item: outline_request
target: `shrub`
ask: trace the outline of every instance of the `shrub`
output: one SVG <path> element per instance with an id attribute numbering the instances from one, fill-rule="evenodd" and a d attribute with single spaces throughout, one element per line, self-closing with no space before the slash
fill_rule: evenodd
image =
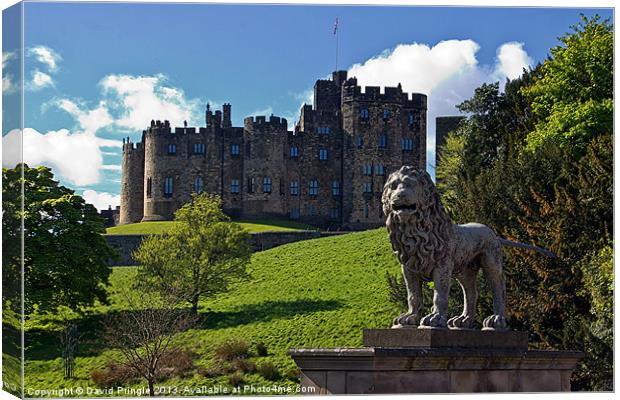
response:
<path id="1" fill-rule="evenodd" d="M 221 376 L 234 372 L 235 368 L 233 367 L 232 363 L 225 361 L 218 360 L 211 366 L 206 368 L 202 366 L 198 371 L 198 373 L 205 377 L 209 378 Z"/>
<path id="2" fill-rule="evenodd" d="M 131 367 L 114 362 L 109 362 L 104 369 L 96 369 L 91 371 L 91 379 L 99 388 L 106 388 L 119 386 L 134 382 L 137 378 L 137 374 Z"/>
<path id="3" fill-rule="evenodd" d="M 220 360 L 232 361 L 232 360 L 240 358 L 245 358 L 249 357 L 250 346 L 248 342 L 244 340 L 233 339 L 229 339 L 216 347 L 215 352 L 215 357 Z"/>
<path id="4" fill-rule="evenodd" d="M 173 376 L 184 377 L 194 368 L 193 361 L 195 354 L 185 350 L 179 349 L 175 349 L 166 353 L 165 353 L 159 361 L 160 373 L 159 379 L 165 379 Z"/>
<path id="5" fill-rule="evenodd" d="M 260 357 L 266 356 L 268 355 L 268 351 L 267 346 L 262 342 L 260 342 L 255 345 L 256 351 L 257 356 L 262 356 Z"/>
<path id="6" fill-rule="evenodd" d="M 259 375 L 268 380 L 276 380 L 280 377 L 280 373 L 277 367 L 271 362 L 267 361 L 262 363 L 257 367 L 257 371 Z"/>
<path id="7" fill-rule="evenodd" d="M 237 358 L 238 359 L 234 359 L 231 363 L 231 367 L 236 371 L 244 373 L 252 373 L 256 371 L 256 367 L 255 363 L 249 360 Z"/>
<path id="8" fill-rule="evenodd" d="M 228 381 L 231 386 L 238 387 L 245 383 L 245 378 L 243 374 L 239 372 L 234 373 L 228 377 Z"/>
<path id="9" fill-rule="evenodd" d="M 301 371 L 299 368 L 295 367 L 290 369 L 289 369 L 285 372 L 284 377 L 285 378 L 289 380 L 297 382 L 300 381 L 301 375 Z"/>

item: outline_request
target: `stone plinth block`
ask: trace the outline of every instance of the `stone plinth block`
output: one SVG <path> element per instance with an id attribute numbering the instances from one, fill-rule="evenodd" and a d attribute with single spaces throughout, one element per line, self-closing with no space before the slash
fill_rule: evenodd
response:
<path id="1" fill-rule="evenodd" d="M 584 356 L 582 352 L 560 351 L 527 350 L 526 336 L 519 332 L 460 331 L 415 329 L 380 329 L 364 331 L 364 348 L 293 349 L 288 351 L 301 370 L 301 384 L 307 394 L 379 394 L 402 393 L 460 393 L 483 392 L 557 392 L 570 390 L 570 377 L 575 366 Z"/>
<path id="2" fill-rule="evenodd" d="M 433 329 L 402 328 L 398 329 L 363 329 L 363 345 L 369 347 L 404 348 L 412 347 L 417 348 L 483 348 L 490 349 L 495 348 L 518 349 L 527 350 L 528 336 L 526 332 L 508 331 L 493 331 Z"/>

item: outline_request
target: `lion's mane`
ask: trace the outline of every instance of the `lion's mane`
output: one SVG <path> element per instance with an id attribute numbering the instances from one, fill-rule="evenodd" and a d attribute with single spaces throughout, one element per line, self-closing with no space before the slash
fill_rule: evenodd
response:
<path id="1" fill-rule="evenodd" d="M 404 167 L 394 173 L 400 182 L 406 175 L 416 181 L 415 190 L 424 190 L 424 197 L 428 202 L 425 207 L 419 207 L 416 211 L 406 215 L 400 215 L 392 211 L 390 200 L 391 189 L 388 184 L 384 189 L 383 196 L 383 209 L 386 216 L 386 225 L 392 246 L 402 265 L 409 270 L 420 274 L 425 277 L 430 277 L 434 268 L 440 260 L 447 256 L 449 243 L 452 236 L 454 227 L 442 205 L 434 184 L 426 172 L 409 167 Z"/>

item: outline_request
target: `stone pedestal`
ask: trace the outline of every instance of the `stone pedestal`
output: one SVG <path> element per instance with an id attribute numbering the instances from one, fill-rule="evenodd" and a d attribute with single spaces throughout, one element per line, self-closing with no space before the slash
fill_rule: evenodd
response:
<path id="1" fill-rule="evenodd" d="M 546 392 L 569 391 L 572 370 L 584 355 L 580 352 L 527 350 L 527 334 L 520 332 L 469 331 L 404 328 L 400 329 L 373 329 L 364 331 L 364 348 L 298 349 L 288 350 L 302 372 L 301 386 L 315 388 L 307 394 L 374 394 L 401 393 L 457 393 L 480 392 Z"/>

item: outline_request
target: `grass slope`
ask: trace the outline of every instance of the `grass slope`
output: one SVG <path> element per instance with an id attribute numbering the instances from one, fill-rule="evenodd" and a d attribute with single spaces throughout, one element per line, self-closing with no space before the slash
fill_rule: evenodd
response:
<path id="1" fill-rule="evenodd" d="M 294 221 L 282 220 L 242 220 L 237 222 L 246 229 L 251 232 L 278 231 L 303 230 L 315 230 L 316 227 Z M 168 230 L 175 223 L 172 221 L 154 221 L 152 222 L 142 222 L 111 227 L 106 229 L 106 233 L 111 235 L 134 234 L 160 234 Z"/>
<path id="2" fill-rule="evenodd" d="M 369 231 L 294 243 L 254 254 L 249 269 L 253 279 L 234 286 L 231 291 L 216 298 L 201 303 L 200 311 L 204 321 L 201 326 L 179 334 L 177 341 L 199 355 L 195 363 L 199 367 L 207 367 L 213 364 L 212 355 L 214 346 L 230 338 L 245 339 L 253 343 L 264 342 L 269 350 L 269 356 L 252 358 L 258 364 L 267 360 L 271 361 L 284 373 L 296 365 L 285 352 L 292 347 L 353 347 L 361 345 L 361 329 L 367 327 L 384 327 L 389 325 L 397 310 L 388 302 L 385 280 L 386 271 L 394 272 L 398 270 L 398 264 L 391 251 L 384 228 Z M 103 366 L 113 351 L 84 343 L 76 363 L 76 379 L 63 382 L 55 319 L 49 316 L 31 319 L 26 337 L 28 345 L 26 356 L 26 388 L 41 388 L 95 386 L 89 379 L 91 369 Z M 109 291 L 111 305 L 94 307 L 91 316 L 83 318 L 80 328 L 87 338 L 93 338 L 97 320 L 104 314 L 124 310 L 116 291 L 132 282 L 137 269 L 128 267 L 114 268 Z M 206 378 L 196 373 L 184 379 L 173 378 L 164 385 L 195 386 L 228 385 L 227 377 Z M 247 384 L 262 385 L 274 384 L 256 374 L 247 374 Z M 296 385 L 293 381 L 282 378 L 275 384 L 287 386 Z"/>

